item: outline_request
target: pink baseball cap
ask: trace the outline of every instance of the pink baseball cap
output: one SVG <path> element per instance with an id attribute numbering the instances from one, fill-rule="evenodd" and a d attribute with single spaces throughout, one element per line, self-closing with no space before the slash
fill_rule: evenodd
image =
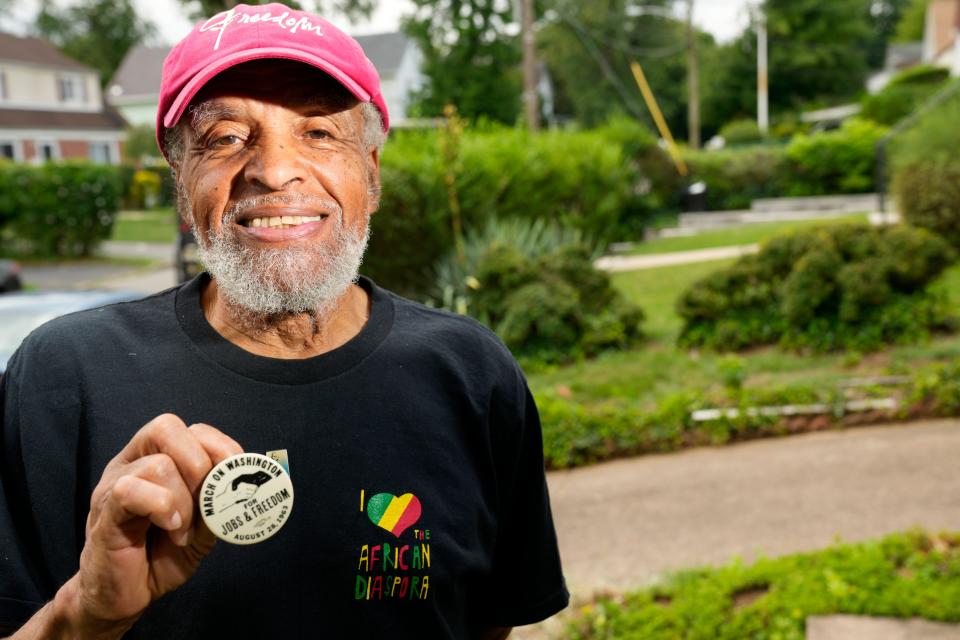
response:
<path id="1" fill-rule="evenodd" d="M 373 102 L 382 114 L 384 132 L 389 128 L 388 112 L 381 92 L 378 72 L 364 53 L 358 42 L 321 17 L 276 3 L 264 5 L 239 5 L 197 24 L 189 34 L 173 48 L 164 61 L 157 118 L 157 139 L 162 151 L 164 130 L 175 126 L 194 96 L 216 75 L 238 64 L 256 59 L 275 58 L 299 61 L 321 69 L 339 82 L 362 102 Z"/>

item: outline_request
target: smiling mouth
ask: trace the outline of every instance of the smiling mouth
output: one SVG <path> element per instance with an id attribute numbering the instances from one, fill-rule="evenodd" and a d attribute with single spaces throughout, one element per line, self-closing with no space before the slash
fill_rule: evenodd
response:
<path id="1" fill-rule="evenodd" d="M 303 224 L 322 221 L 326 216 L 285 216 L 268 216 L 252 218 L 238 222 L 244 227 L 261 228 L 291 228 L 299 226 Z"/>

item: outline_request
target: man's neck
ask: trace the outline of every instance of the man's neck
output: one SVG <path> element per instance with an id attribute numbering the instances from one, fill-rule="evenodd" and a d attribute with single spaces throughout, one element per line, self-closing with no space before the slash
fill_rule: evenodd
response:
<path id="1" fill-rule="evenodd" d="M 314 312 L 273 316 L 251 315 L 231 304 L 226 298 L 214 280 L 209 280 L 201 294 L 201 303 L 206 319 L 219 334 L 232 343 L 253 354 L 280 359 L 303 359 L 326 353 L 343 345 L 357 335 L 368 320 L 370 303 L 368 293 L 362 288 L 354 284 L 327 308 Z"/>

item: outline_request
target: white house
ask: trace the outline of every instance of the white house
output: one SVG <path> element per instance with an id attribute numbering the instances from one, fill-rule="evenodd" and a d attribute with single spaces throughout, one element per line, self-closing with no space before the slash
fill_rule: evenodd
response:
<path id="1" fill-rule="evenodd" d="M 36 37 L 21 37 L 0 33 L 0 156 L 16 161 L 37 162 L 52 160 L 82 158 L 108 163 L 119 163 L 125 124 L 122 117 L 103 102 L 97 72 L 60 53 L 51 43 Z"/>
<path id="2" fill-rule="evenodd" d="M 422 72 L 423 59 L 419 47 L 402 33 L 394 32 L 356 37 L 381 76 L 381 88 L 390 114 L 391 126 L 402 127 L 407 120 L 411 94 L 417 91 L 424 85 L 425 79 Z M 155 125 L 163 60 L 171 48 L 138 46 L 131 49 L 108 86 L 107 99 L 132 125 Z"/>
<path id="3" fill-rule="evenodd" d="M 930 0 L 927 10 L 923 46 L 923 62 L 940 65 L 949 68 L 953 76 L 960 76 L 960 0 Z"/>

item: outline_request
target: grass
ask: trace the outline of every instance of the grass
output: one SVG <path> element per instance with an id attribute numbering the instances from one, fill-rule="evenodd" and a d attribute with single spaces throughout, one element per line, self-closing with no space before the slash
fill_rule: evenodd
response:
<path id="1" fill-rule="evenodd" d="M 768 347 L 733 356 L 706 351 L 700 352 L 677 349 L 674 345 L 682 323 L 674 310 L 674 302 L 690 283 L 714 270 L 725 267 L 731 261 L 717 261 L 621 273 L 614 276 L 614 283 L 630 300 L 640 305 L 647 314 L 646 328 L 651 338 L 647 342 L 630 351 L 608 352 L 594 359 L 581 361 L 561 367 L 550 367 L 530 371 L 529 384 L 538 397 L 560 394 L 575 402 L 596 405 L 612 402 L 648 408 L 665 395 L 688 390 L 709 393 L 723 388 L 725 371 L 733 359 L 742 367 L 745 375 L 744 387 L 757 389 L 796 386 L 831 388 L 847 378 L 909 373 L 912 369 L 926 364 L 960 358 L 960 335 L 936 336 L 926 343 L 894 347 L 872 354 L 841 353 L 805 355 Z M 960 292 L 960 269 L 959 265 L 948 270 L 935 286 L 951 292 Z"/>
<path id="2" fill-rule="evenodd" d="M 930 534 L 917 530 L 867 542 L 834 546 L 823 551 L 762 560 L 748 566 L 738 561 L 720 568 L 681 572 L 669 577 L 662 584 L 628 594 L 616 600 L 607 599 L 582 608 L 569 626 L 566 637 L 578 640 L 618 638 L 656 640 L 683 638 L 690 640 L 804 640 L 806 620 L 811 615 L 849 614 L 903 618 L 917 617 L 944 622 L 960 622 L 960 534 Z"/>
<path id="3" fill-rule="evenodd" d="M 758 223 L 728 228 L 704 231 L 692 236 L 663 238 L 642 243 L 630 251 L 630 255 L 645 255 L 742 245 L 756 244 L 778 234 L 819 225 L 825 225 L 854 222 L 867 222 L 867 214 L 856 214 L 848 216 L 829 219 Z"/>
<path id="4" fill-rule="evenodd" d="M 124 211 L 119 213 L 115 222 L 110 239 L 114 241 L 171 243 L 176 240 L 178 232 L 178 221 L 175 212 L 170 208 L 147 211 Z"/>

